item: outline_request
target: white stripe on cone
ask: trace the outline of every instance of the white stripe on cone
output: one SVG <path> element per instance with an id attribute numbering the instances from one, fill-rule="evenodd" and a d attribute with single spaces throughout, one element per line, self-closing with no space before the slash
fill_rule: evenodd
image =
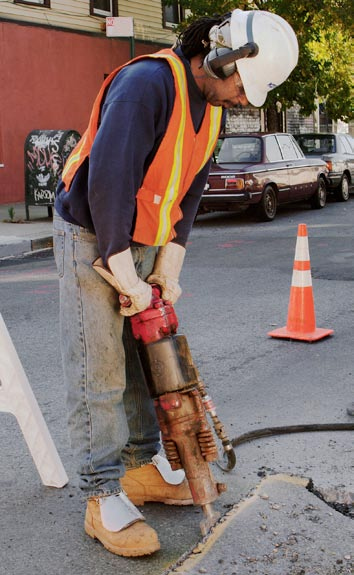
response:
<path id="1" fill-rule="evenodd" d="M 308 243 L 308 237 L 306 236 L 299 236 L 297 239 L 295 253 L 295 260 L 298 261 L 308 261 L 310 260 Z"/>
<path id="2" fill-rule="evenodd" d="M 297 287 L 301 288 L 306 287 L 311 287 L 312 283 L 311 270 L 299 271 L 301 270 L 293 270 L 292 281 L 292 287 Z"/>

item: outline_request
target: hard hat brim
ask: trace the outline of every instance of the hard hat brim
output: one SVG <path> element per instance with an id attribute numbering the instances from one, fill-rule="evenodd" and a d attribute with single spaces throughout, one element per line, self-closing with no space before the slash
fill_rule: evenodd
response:
<path id="1" fill-rule="evenodd" d="M 298 45 L 296 36 L 290 25 L 281 17 L 273 13 L 262 11 L 244 11 L 237 9 L 232 12 L 230 25 L 232 48 L 236 49 L 250 42 L 255 42 L 260 50 L 256 56 L 237 60 L 237 68 L 241 78 L 247 99 L 253 106 L 260 107 L 265 103 L 268 92 L 283 83 L 297 64 L 298 58 Z"/>
<path id="2" fill-rule="evenodd" d="M 265 102 L 268 94 L 268 90 L 262 91 L 256 88 L 253 81 L 254 73 L 254 63 L 247 59 L 237 60 L 237 67 L 244 89 L 247 99 L 249 103 L 256 107 L 261 107 Z"/>

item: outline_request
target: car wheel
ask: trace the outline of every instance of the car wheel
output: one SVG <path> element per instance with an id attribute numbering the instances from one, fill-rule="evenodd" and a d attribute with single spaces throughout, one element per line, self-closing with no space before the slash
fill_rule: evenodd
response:
<path id="1" fill-rule="evenodd" d="M 272 186 L 266 186 L 263 193 L 260 201 L 258 205 L 257 212 L 258 219 L 261 221 L 272 221 L 275 217 L 277 209 L 277 196 L 275 191 Z"/>
<path id="2" fill-rule="evenodd" d="M 326 185 L 324 179 L 320 177 L 318 181 L 318 186 L 315 194 L 312 196 L 311 201 L 311 207 L 315 209 L 320 209 L 324 207 L 325 207 L 326 203 L 327 195 Z"/>
<path id="3" fill-rule="evenodd" d="M 337 201 L 348 201 L 350 196 L 349 191 L 349 180 L 347 175 L 343 174 L 341 181 L 336 191 L 336 197 Z"/>

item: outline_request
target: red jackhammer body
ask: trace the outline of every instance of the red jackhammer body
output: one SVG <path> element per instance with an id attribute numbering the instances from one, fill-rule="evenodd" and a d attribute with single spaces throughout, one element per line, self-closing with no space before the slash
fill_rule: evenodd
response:
<path id="1" fill-rule="evenodd" d="M 152 302 L 149 308 L 131 317 L 132 332 L 138 343 L 139 354 L 150 393 L 153 399 L 160 428 L 162 441 L 166 455 L 173 469 L 183 468 L 187 478 L 195 505 L 201 505 L 205 517 L 200 524 L 202 533 L 206 534 L 219 517 L 210 504 L 227 488 L 224 484 L 216 483 L 213 478 L 208 463 L 218 458 L 218 450 L 214 439 L 214 435 L 206 417 L 207 413 L 211 416 L 216 434 L 222 442 L 225 452 L 233 462 L 232 468 L 236 462 L 232 446 L 225 433 L 222 425 L 218 419 L 211 399 L 206 393 L 203 383 L 193 362 L 185 335 L 177 334 L 178 320 L 172 305 L 161 299 L 159 288 L 154 285 Z"/>

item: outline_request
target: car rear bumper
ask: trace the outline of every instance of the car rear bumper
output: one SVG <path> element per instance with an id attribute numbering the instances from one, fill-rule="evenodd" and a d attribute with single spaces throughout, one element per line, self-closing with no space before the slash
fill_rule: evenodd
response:
<path id="1" fill-rule="evenodd" d="M 211 193 L 207 195 L 203 195 L 201 200 L 201 204 L 206 204 L 210 203 L 214 204 L 219 203 L 225 204 L 230 203 L 247 203 L 252 201 L 252 194 L 248 192 L 244 191 L 243 192 L 231 193 L 224 194 L 220 193 L 221 194 L 215 194 Z"/>
<path id="2" fill-rule="evenodd" d="M 339 186 L 342 178 L 343 173 L 329 173 L 326 178 L 328 187 L 332 189 L 333 188 L 335 188 Z"/>

